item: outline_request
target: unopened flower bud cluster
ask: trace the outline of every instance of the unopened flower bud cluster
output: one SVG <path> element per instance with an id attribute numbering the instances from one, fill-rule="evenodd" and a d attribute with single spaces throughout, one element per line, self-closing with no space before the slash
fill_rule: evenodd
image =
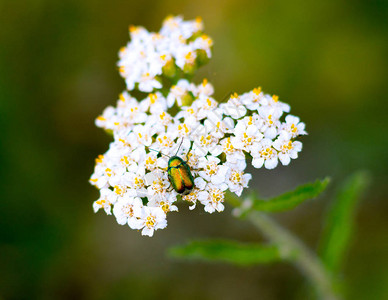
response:
<path id="1" fill-rule="evenodd" d="M 128 91 L 122 93 L 115 107 L 107 107 L 101 116 L 96 119 L 96 125 L 111 133 L 114 139 L 106 153 L 97 158 L 94 172 L 89 181 L 100 190 L 100 198 L 93 203 L 94 212 L 103 209 L 109 215 L 113 214 L 119 224 L 138 230 L 144 235 L 152 236 L 155 230 L 162 229 L 168 225 L 166 218 L 169 213 L 177 210 L 176 201 L 182 200 L 188 203 L 193 210 L 198 202 L 203 206 L 205 211 L 210 213 L 224 211 L 225 192 L 229 190 L 239 196 L 247 186 L 252 176 L 244 171 L 247 165 L 246 158 L 251 157 L 253 167 L 272 169 L 278 165 L 279 161 L 284 165 L 288 165 L 291 159 L 295 159 L 302 148 L 301 142 L 294 140 L 300 135 L 307 134 L 304 130 L 305 125 L 292 115 L 283 116 L 291 110 L 288 105 L 279 101 L 278 97 L 265 94 L 258 88 L 241 95 L 233 94 L 226 103 L 219 103 L 213 98 L 214 88 L 206 79 L 198 85 L 192 83 L 185 79 L 176 79 L 172 86 L 164 87 L 158 84 L 163 76 L 171 78 L 169 72 L 165 73 L 165 62 L 161 64 L 160 56 L 164 55 L 174 63 L 175 72 L 183 74 L 189 61 L 186 54 L 201 49 L 210 57 L 211 41 L 207 36 L 205 42 L 197 40 L 206 38 L 200 33 L 204 27 L 199 20 L 185 22 L 179 17 L 168 17 L 159 34 L 152 34 L 141 28 L 131 29 L 132 41 L 121 51 L 119 65 L 132 70 L 126 73 L 121 71 L 127 82 L 127 89 L 131 90 L 136 87 L 141 91 L 152 92 L 139 101 L 130 95 Z M 195 187 L 188 195 L 177 194 L 167 176 L 168 158 L 176 154 L 187 162 L 193 176 Z M 149 74 L 146 81 L 143 74 Z"/>

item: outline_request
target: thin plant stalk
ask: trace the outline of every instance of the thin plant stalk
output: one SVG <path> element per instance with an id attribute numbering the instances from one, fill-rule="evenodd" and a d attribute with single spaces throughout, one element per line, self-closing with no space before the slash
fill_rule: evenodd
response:
<path id="1" fill-rule="evenodd" d="M 331 277 L 325 268 L 323 264 L 316 254 L 310 250 L 307 246 L 292 233 L 283 227 L 273 219 L 266 214 L 257 211 L 249 212 L 246 217 L 270 242 L 279 246 L 283 257 L 295 265 L 303 274 L 308 280 L 317 292 L 319 298 L 325 300 L 339 300 L 340 298 L 333 289 L 333 285 Z M 239 198 L 228 192 L 227 196 L 229 203 L 238 208 L 242 202 Z"/>

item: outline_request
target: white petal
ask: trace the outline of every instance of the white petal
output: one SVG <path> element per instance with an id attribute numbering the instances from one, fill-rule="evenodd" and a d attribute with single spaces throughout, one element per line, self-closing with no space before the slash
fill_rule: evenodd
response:
<path id="1" fill-rule="evenodd" d="M 128 219 L 128 224 L 131 229 L 133 229 L 137 230 L 141 229 L 144 225 L 143 221 L 134 217 Z"/>
<path id="2" fill-rule="evenodd" d="M 221 174 L 223 175 L 219 174 L 215 175 L 211 177 L 211 181 L 214 185 L 218 185 L 224 182 L 225 180 L 225 173 Z"/>
<path id="3" fill-rule="evenodd" d="M 287 165 L 289 164 L 291 160 L 289 155 L 288 154 L 280 153 L 279 154 L 279 159 L 283 165 Z"/>
<path id="4" fill-rule="evenodd" d="M 275 127 L 269 127 L 265 132 L 264 134 L 266 138 L 271 139 L 275 138 L 277 134 L 277 131 Z"/>
<path id="5" fill-rule="evenodd" d="M 277 157 L 275 157 L 273 158 L 265 161 L 265 168 L 268 169 L 273 169 L 278 165 L 278 161 Z"/>
<path id="6" fill-rule="evenodd" d="M 96 214 L 101 207 L 100 205 L 95 202 L 93 204 L 93 209 Z"/>
<path id="7" fill-rule="evenodd" d="M 165 229 L 163 228 L 167 227 L 167 220 L 164 219 L 160 221 L 156 224 L 155 229 Z"/>
<path id="8" fill-rule="evenodd" d="M 291 115 L 287 115 L 285 119 L 287 124 L 298 124 L 300 119 L 298 117 Z"/>
<path id="9" fill-rule="evenodd" d="M 297 141 L 295 141 L 294 143 L 293 141 L 293 146 L 295 151 L 300 152 L 302 150 L 302 146 L 303 146 L 301 142 Z"/>
<path id="10" fill-rule="evenodd" d="M 142 230 L 141 234 L 144 236 L 147 236 L 152 237 L 154 232 L 154 230 L 155 229 L 146 227 Z"/>
<path id="11" fill-rule="evenodd" d="M 117 223 L 121 225 L 125 225 L 126 224 L 128 219 L 127 218 L 126 216 L 122 215 L 116 215 L 116 219 Z"/>
<path id="12" fill-rule="evenodd" d="M 292 150 L 289 154 L 290 158 L 294 159 L 298 158 L 298 152 L 294 150 Z"/>
<path id="13" fill-rule="evenodd" d="M 204 207 L 205 212 L 211 213 L 215 212 L 215 208 L 209 204 Z"/>
<path id="14" fill-rule="evenodd" d="M 242 193 L 243 189 L 244 188 L 240 187 L 238 189 L 234 191 L 235 194 L 240 197 Z"/>
<path id="15" fill-rule="evenodd" d="M 208 196 L 209 195 L 207 191 L 202 191 L 198 193 L 198 198 L 196 198 L 200 201 L 204 201 L 207 200 Z"/>
<path id="16" fill-rule="evenodd" d="M 203 190 L 205 188 L 206 184 L 205 180 L 203 178 L 199 177 L 198 177 L 194 179 L 194 183 L 197 188 L 201 190 Z"/>
<path id="17" fill-rule="evenodd" d="M 217 211 L 220 212 L 224 210 L 224 205 L 222 203 L 218 203 L 217 207 L 216 208 Z"/>
<path id="18" fill-rule="evenodd" d="M 264 162 L 264 158 L 254 158 L 252 161 L 252 165 L 256 168 L 261 168 L 263 166 Z"/>

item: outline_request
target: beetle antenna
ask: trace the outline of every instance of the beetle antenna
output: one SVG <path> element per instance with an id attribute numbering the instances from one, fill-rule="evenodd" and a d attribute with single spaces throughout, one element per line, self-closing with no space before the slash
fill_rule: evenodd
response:
<path id="1" fill-rule="evenodd" d="M 186 160 L 187 162 L 189 157 L 188 156 L 192 149 L 194 142 L 191 142 L 189 150 L 187 154 L 186 155 Z"/>
<path id="2" fill-rule="evenodd" d="M 162 153 L 163 152 L 158 151 L 147 146 L 144 147 L 147 147 L 149 150 L 154 151 L 160 153 L 162 155 L 166 156 L 170 158 L 171 157 L 167 155 Z"/>
<path id="3" fill-rule="evenodd" d="M 179 146 L 175 155 L 175 157 L 178 153 L 183 142 L 184 138 L 182 136 L 182 140 Z"/>

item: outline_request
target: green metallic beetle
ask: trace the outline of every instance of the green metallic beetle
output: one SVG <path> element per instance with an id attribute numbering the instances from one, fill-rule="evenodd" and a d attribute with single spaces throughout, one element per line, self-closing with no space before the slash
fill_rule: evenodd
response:
<path id="1" fill-rule="evenodd" d="M 186 161 L 181 158 L 177 156 L 172 156 L 168 162 L 168 167 L 167 171 L 168 173 L 168 177 L 175 191 L 180 194 L 185 195 L 189 194 L 194 187 L 194 180 L 189 167 Z"/>
<path id="2" fill-rule="evenodd" d="M 176 155 L 178 153 L 181 146 L 183 142 L 183 138 L 182 141 L 175 155 L 169 158 L 167 171 L 169 179 L 171 183 L 174 190 L 178 193 L 182 195 L 186 195 L 190 193 L 194 187 L 194 180 L 189 166 L 185 160 Z M 187 157 L 190 152 L 192 147 L 192 143 L 191 146 L 187 154 Z M 158 151 L 149 148 L 150 150 L 158 152 Z M 161 153 L 162 155 L 167 156 L 166 154 Z"/>

